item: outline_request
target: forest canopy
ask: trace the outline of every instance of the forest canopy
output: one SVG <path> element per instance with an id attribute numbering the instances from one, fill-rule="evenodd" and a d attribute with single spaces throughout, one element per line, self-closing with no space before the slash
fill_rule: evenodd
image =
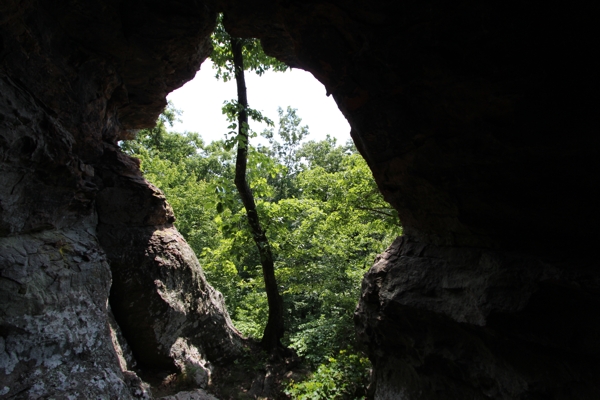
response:
<path id="1" fill-rule="evenodd" d="M 284 304 L 285 326 L 284 345 L 294 349 L 314 371 L 312 381 L 291 384 L 289 389 L 295 398 L 301 398 L 306 391 L 320 390 L 318 398 L 336 398 L 327 387 L 350 394 L 365 385 L 368 362 L 356 349 L 352 316 L 358 300 L 361 278 L 377 255 L 402 232 L 396 212 L 383 199 L 364 160 L 350 142 L 342 145 L 329 137 L 321 141 L 307 141 L 310 128 L 301 125 L 301 120 L 294 109 L 279 110 L 279 120 L 276 126 L 260 133 L 269 144 L 248 148 L 248 177 L 256 202 L 257 210 L 273 250 L 276 277 Z M 155 128 L 140 131 L 136 139 L 122 144 L 123 151 L 141 160 L 143 175 L 164 192 L 175 213 L 177 226 L 197 255 L 210 283 L 224 294 L 229 312 L 236 327 L 246 336 L 260 338 L 267 320 L 268 306 L 261 271 L 259 254 L 253 242 L 245 211 L 234 184 L 235 151 L 223 141 L 206 144 L 198 133 L 171 133 L 168 128 L 179 114 L 171 105 L 160 117 Z M 331 378 L 340 382 L 327 384 Z"/>

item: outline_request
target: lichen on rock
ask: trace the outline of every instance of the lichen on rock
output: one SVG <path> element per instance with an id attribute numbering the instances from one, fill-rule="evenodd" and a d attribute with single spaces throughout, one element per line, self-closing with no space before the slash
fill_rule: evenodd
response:
<path id="1" fill-rule="evenodd" d="M 19 397 L 19 393 L 28 398 L 37 398 L 41 396 L 55 396 L 60 397 L 77 396 L 88 398 L 108 395 L 129 398 L 129 392 L 118 364 L 115 351 L 110 340 L 107 311 L 107 299 L 110 281 L 110 270 L 107 262 L 93 235 L 84 230 L 48 231 L 32 234 L 0 238 L 0 334 L 0 372 L 4 395 Z"/>

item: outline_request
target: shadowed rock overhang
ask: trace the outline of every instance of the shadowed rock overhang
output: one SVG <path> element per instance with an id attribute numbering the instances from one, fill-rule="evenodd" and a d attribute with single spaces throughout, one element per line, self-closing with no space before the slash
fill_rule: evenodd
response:
<path id="1" fill-rule="evenodd" d="M 194 279 L 191 290 L 200 294 L 223 334 L 217 348 L 190 322 L 163 343 L 177 342 L 175 336 L 197 337 L 186 343 L 210 359 L 218 353 L 236 354 L 236 333 L 186 247 L 171 229 L 168 204 L 140 177 L 139 166 L 119 153 L 116 142 L 155 122 L 169 92 L 189 81 L 210 52 L 209 37 L 218 12 L 224 12 L 227 29 L 234 35 L 260 38 L 267 52 L 294 67 L 306 69 L 325 85 L 350 123 L 353 138 L 387 200 L 397 209 L 406 232 L 380 257 L 366 277 L 356 319 L 359 336 L 375 366 L 373 393 L 378 398 L 436 399 L 473 398 L 599 398 L 600 320 L 598 316 L 600 281 L 595 254 L 600 210 L 597 206 L 600 139 L 594 99 L 598 89 L 593 12 L 586 2 L 537 6 L 514 1 L 491 2 L 303 1 L 63 1 L 7 0 L 0 5 L 0 391 L 7 398 L 81 393 L 85 397 L 115 395 L 126 399 L 131 383 L 121 370 L 111 345 L 106 304 L 113 275 L 114 298 L 123 300 L 137 266 L 152 265 L 147 295 L 159 302 L 168 292 L 175 263 L 160 264 L 161 256 L 147 258 L 147 249 L 183 254 L 185 269 Z M 157 352 L 146 361 L 176 365 L 191 358 L 155 344 L 173 327 L 153 326 L 140 338 Z M 136 255 L 120 250 L 111 229 L 133 239 Z M 140 204 L 138 217 L 115 222 L 115 213 L 130 204 Z M 66 382 L 60 375 L 86 367 L 85 377 Z M 114 310 L 126 336 L 133 337 L 123 310 Z M 160 303 L 160 312 L 178 321 L 176 307 Z M 141 237 L 156 238 L 154 232 L 165 233 L 146 247 L 136 242 Z M 88 383 L 100 376 L 110 385 Z"/>

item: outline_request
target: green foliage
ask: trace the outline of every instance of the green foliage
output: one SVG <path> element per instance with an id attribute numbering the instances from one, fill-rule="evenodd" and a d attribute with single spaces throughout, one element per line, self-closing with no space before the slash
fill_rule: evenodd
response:
<path id="1" fill-rule="evenodd" d="M 222 112 L 230 124 L 228 127 L 229 131 L 226 133 L 225 138 L 224 148 L 228 150 L 233 149 L 237 144 L 244 147 L 248 146 L 248 139 L 258 136 L 253 132 L 252 132 L 248 124 L 244 123 L 241 134 L 237 132 L 237 117 L 244 107 L 236 100 L 232 100 L 228 101 L 225 101 L 222 108 Z M 263 115 L 260 111 L 247 107 L 245 110 L 249 118 L 257 122 L 261 122 L 270 126 L 274 125 L 273 121 Z"/>
<path id="2" fill-rule="evenodd" d="M 296 196 L 295 187 L 295 178 L 301 170 L 303 166 L 299 152 L 302 142 L 309 134 L 308 126 L 301 126 L 301 118 L 296 115 L 296 110 L 288 106 L 284 114 L 282 107 L 278 107 L 279 123 L 277 132 L 272 128 L 263 131 L 261 135 L 267 139 L 270 147 L 263 149 L 271 158 L 277 162 L 278 167 L 271 176 L 270 182 L 274 188 L 274 196 L 272 201 L 277 201 L 282 199 Z M 277 140 L 278 136 L 281 140 L 281 142 Z"/>
<path id="3" fill-rule="evenodd" d="M 286 345 L 295 349 L 315 372 L 306 382 L 295 382 L 288 389 L 295 398 L 317 399 L 353 397 L 365 383 L 368 362 L 355 351 L 353 312 L 359 297 L 360 281 L 373 260 L 401 231 L 396 212 L 384 201 L 365 162 L 352 145 L 338 146 L 334 140 L 301 142 L 309 134 L 294 109 L 279 110 L 279 126 L 263 134 L 270 140 L 270 146 L 248 149 L 248 179 L 253 189 L 259 213 L 275 255 L 276 275 L 286 312 Z M 180 134 L 167 132 L 166 123 L 161 120 L 154 129 L 141 131 L 135 141 L 125 143 L 123 147 L 128 153 L 141 159 L 145 177 L 163 190 L 177 217 L 176 224 L 198 256 L 210 283 L 223 293 L 234 324 L 247 336 L 260 337 L 267 322 L 268 307 L 258 254 L 248 227 L 246 215 L 233 182 L 235 157 L 222 141 L 206 145 L 197 134 Z"/>
<path id="4" fill-rule="evenodd" d="M 284 297 L 289 308 L 289 344 L 315 365 L 353 341 L 354 333 L 352 315 L 359 296 L 360 282 L 365 271 L 371 265 L 375 255 L 384 249 L 400 231 L 395 214 L 379 195 L 369 169 L 360 155 L 346 153 L 341 161 L 339 171 L 330 172 L 319 166 L 298 173 L 296 183 L 299 195 L 294 198 L 284 199 L 270 206 L 272 214 L 280 217 L 279 223 L 269 227 L 269 232 L 277 238 L 273 241 L 279 245 L 277 265 L 278 279 L 285 289 Z"/>
<path id="5" fill-rule="evenodd" d="M 307 380 L 300 382 L 290 381 L 285 392 L 286 394 L 297 400 L 312 400 L 363 399 L 366 393 L 365 389 L 368 384 L 368 376 L 370 364 L 367 359 L 351 352 L 347 350 L 340 350 L 336 358 L 331 357 L 324 363 L 318 366 L 316 370 Z"/>
<path id="6" fill-rule="evenodd" d="M 327 135 L 326 139 L 318 142 L 312 141 L 306 142 L 298 152 L 298 157 L 302 159 L 307 165 L 308 169 L 313 169 L 317 167 L 321 167 L 328 173 L 336 172 L 340 171 L 342 166 L 341 164 L 345 155 L 355 152 L 354 146 L 350 140 L 345 146 L 337 146 L 336 139 Z"/>
<path id="7" fill-rule="evenodd" d="M 234 79 L 233 53 L 230 44 L 230 37 L 223 25 L 223 15 L 221 14 L 218 19 L 217 27 L 213 33 L 212 38 L 213 51 L 210 57 L 216 70 L 215 78 L 222 79 L 226 82 L 230 80 Z M 243 50 L 244 66 L 246 70 L 256 72 L 259 76 L 269 70 L 278 71 L 286 71 L 288 67 L 276 59 L 265 54 L 259 39 L 243 39 L 244 48 Z"/>
<path id="8" fill-rule="evenodd" d="M 135 141 L 123 142 L 122 148 L 125 152 L 140 159 L 142 172 L 146 178 L 160 188 L 165 194 L 177 217 L 176 226 L 195 250 L 215 246 L 214 237 L 218 236 L 218 226 L 214 221 L 214 200 L 211 201 L 214 184 L 205 178 L 214 174 L 221 175 L 227 170 L 227 159 L 218 159 L 222 154 L 211 153 L 211 157 L 203 157 L 201 152 L 205 151 L 205 144 L 197 133 L 178 134 L 167 131 L 167 124 L 172 124 L 176 115 L 181 113 L 170 104 L 157 122 L 156 128 L 140 130 Z M 208 149 L 216 149 L 209 145 Z"/>
<path id="9" fill-rule="evenodd" d="M 279 124 L 277 134 L 282 140 L 282 142 L 278 141 L 273 129 L 264 130 L 261 135 L 268 139 L 273 156 L 293 174 L 297 172 L 293 169 L 299 165 L 297 153 L 301 143 L 309 134 L 308 126 L 300 126 L 302 119 L 296 115 L 296 110 L 288 106 L 285 112 L 281 107 L 278 108 Z"/>

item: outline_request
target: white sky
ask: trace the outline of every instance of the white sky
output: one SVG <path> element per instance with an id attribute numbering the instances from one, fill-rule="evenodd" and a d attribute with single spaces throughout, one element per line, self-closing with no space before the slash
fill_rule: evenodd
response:
<path id="1" fill-rule="evenodd" d="M 308 125 L 310 134 L 306 140 L 323 140 L 327 134 L 337 138 L 338 144 L 344 144 L 350 137 L 350 127 L 338 108 L 332 97 L 327 97 L 325 87 L 309 73 L 301 70 L 294 69 L 283 72 L 268 72 L 259 77 L 254 73 L 247 72 L 246 76 L 249 106 L 260 111 L 275 122 L 277 128 L 278 119 L 277 110 L 278 105 L 285 110 L 287 106 L 298 109 L 297 114 L 302 120 L 301 125 Z M 210 62 L 206 61 L 193 79 L 167 96 L 183 113 L 180 117 L 182 122 L 175 124 L 171 130 L 181 132 L 198 132 L 206 142 L 222 139 L 227 131 L 228 124 L 221 110 L 224 101 L 236 98 L 236 87 L 233 81 L 225 83 L 214 78 L 215 73 Z M 251 129 L 259 134 L 266 127 L 250 122 Z M 253 139 L 254 145 L 265 140 L 259 136 Z"/>

